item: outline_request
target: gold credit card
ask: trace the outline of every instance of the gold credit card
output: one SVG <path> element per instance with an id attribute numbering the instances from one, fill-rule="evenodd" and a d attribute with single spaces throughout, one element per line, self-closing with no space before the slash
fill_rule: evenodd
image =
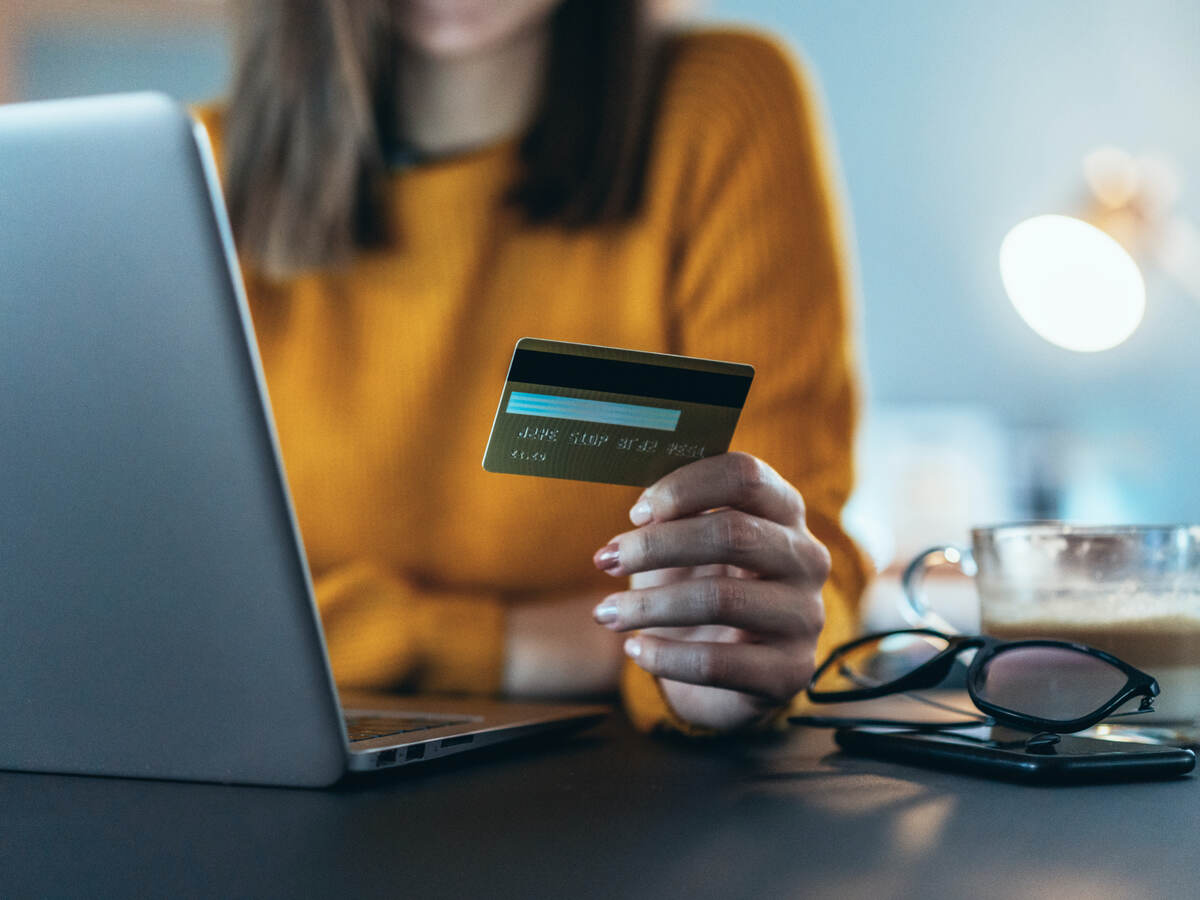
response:
<path id="1" fill-rule="evenodd" d="M 523 337 L 517 343 L 483 460 L 485 471 L 641 486 L 650 485 L 671 470 L 698 459 L 727 451 L 755 372 L 750 365 Z"/>

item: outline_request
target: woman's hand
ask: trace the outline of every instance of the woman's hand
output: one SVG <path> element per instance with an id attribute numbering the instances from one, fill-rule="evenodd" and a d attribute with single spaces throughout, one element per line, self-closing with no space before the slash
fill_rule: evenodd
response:
<path id="1" fill-rule="evenodd" d="M 805 687 L 814 669 L 817 639 L 825 621 L 821 590 L 830 570 L 830 554 L 806 528 L 804 504 L 798 491 L 765 463 L 748 454 L 730 453 L 701 460 L 673 471 L 645 490 L 629 514 L 637 529 L 619 535 L 594 555 L 595 565 L 615 577 L 631 576 L 630 589 L 607 596 L 593 611 L 596 621 L 615 631 L 640 631 L 625 642 L 625 652 L 636 664 L 657 677 L 675 714 L 694 724 L 724 730 L 753 725 L 769 716 Z"/>

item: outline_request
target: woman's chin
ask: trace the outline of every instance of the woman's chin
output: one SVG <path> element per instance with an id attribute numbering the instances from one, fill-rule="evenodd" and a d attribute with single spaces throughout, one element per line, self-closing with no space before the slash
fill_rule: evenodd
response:
<path id="1" fill-rule="evenodd" d="M 448 60 L 459 59 L 486 52 L 543 26 L 560 0 L 520 0 L 516 3 L 498 4 L 490 0 L 460 0 L 456 2 L 410 1 L 399 10 L 399 28 L 405 44 L 410 50 L 432 58 Z"/>

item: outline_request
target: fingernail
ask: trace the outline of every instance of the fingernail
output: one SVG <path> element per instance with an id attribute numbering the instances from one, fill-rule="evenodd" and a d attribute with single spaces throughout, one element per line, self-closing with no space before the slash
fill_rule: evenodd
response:
<path id="1" fill-rule="evenodd" d="M 596 553 L 593 558 L 594 564 L 599 568 L 607 572 L 618 568 L 620 564 L 619 555 L 619 545 L 615 542 L 611 542 Z"/>
<path id="2" fill-rule="evenodd" d="M 593 616 L 596 622 L 602 624 L 609 624 L 616 621 L 619 611 L 617 603 L 608 599 L 606 599 L 593 609 Z"/>
<path id="3" fill-rule="evenodd" d="M 644 499 L 638 501 L 631 509 L 629 513 L 629 517 L 632 523 L 639 526 L 643 525 L 651 521 L 653 517 L 653 512 L 650 503 Z"/>
<path id="4" fill-rule="evenodd" d="M 624 642 L 624 652 L 632 659 L 638 659 L 641 655 L 643 650 L 643 646 L 639 637 L 631 637 Z"/>

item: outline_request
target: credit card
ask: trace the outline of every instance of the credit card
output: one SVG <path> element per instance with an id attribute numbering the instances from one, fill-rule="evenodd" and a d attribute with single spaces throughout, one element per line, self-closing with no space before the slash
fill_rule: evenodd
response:
<path id="1" fill-rule="evenodd" d="M 650 485 L 667 473 L 690 462 L 727 451 L 754 375 L 753 366 L 712 360 L 529 338 L 518 340 L 483 459 L 483 469 L 492 472 L 641 486 Z"/>

